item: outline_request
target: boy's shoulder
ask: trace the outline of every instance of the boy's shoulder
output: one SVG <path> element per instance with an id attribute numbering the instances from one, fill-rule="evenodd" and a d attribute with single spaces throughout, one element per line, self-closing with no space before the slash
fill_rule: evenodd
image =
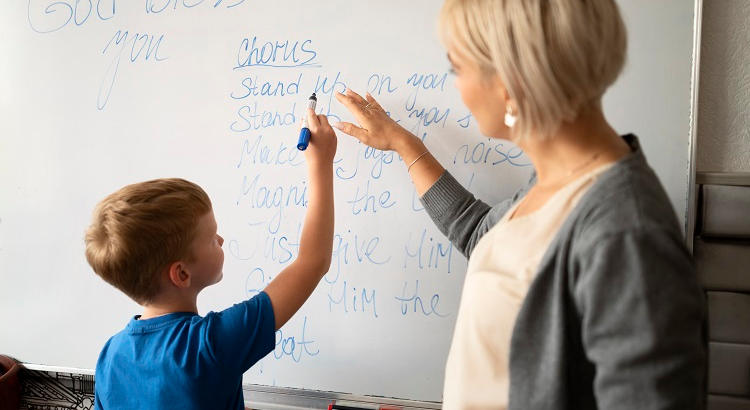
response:
<path id="1" fill-rule="evenodd" d="M 214 363 L 200 344 L 202 318 L 195 314 L 167 314 L 160 317 L 142 320 L 134 316 L 124 328 L 109 338 L 100 352 L 96 367 L 95 380 L 95 400 L 99 408 L 131 408 L 148 409 L 171 408 L 209 408 L 208 398 L 198 393 L 200 384 L 210 384 L 213 379 L 218 383 L 232 384 L 216 375 Z M 230 408 L 225 405 L 218 408 Z"/>
<path id="2" fill-rule="evenodd" d="M 191 313 L 176 313 L 145 320 L 132 319 L 124 329 L 109 338 L 102 350 L 97 363 L 95 388 L 97 400 L 101 403 L 117 403 L 120 408 L 172 408 L 177 403 L 188 402 L 196 408 L 242 408 L 242 394 L 240 386 L 243 373 L 275 347 L 274 317 L 270 298 L 262 291 L 259 295 L 219 312 L 210 312 L 204 317 Z M 132 391 L 141 391 L 140 395 L 133 395 Z"/>
<path id="3" fill-rule="evenodd" d="M 101 350 L 97 364 L 97 373 L 107 368 L 109 363 L 116 362 L 118 367 L 123 363 L 133 363 L 139 359 L 146 359 L 149 363 L 172 362 L 187 355 L 207 364 L 223 364 L 237 361 L 245 363 L 242 373 L 252 364 L 275 347 L 274 315 L 270 300 L 264 291 L 255 296 L 222 311 L 210 312 L 204 316 L 191 312 L 178 312 L 143 320 L 138 316 L 132 317 L 123 329 L 109 338 Z M 134 368 L 144 365 L 139 362 Z"/>
<path id="4" fill-rule="evenodd" d="M 101 350 L 97 364 L 97 373 L 101 365 L 106 366 L 107 362 L 114 360 L 121 362 L 135 359 L 136 354 L 141 357 L 159 353 L 164 355 L 164 349 L 176 349 L 189 343 L 190 339 L 200 337 L 200 332 L 190 331 L 197 326 L 201 326 L 201 317 L 193 313 L 173 313 L 155 318 L 142 320 L 137 316 L 132 317 L 124 328 L 109 338 Z"/>
<path id="5" fill-rule="evenodd" d="M 103 360 L 107 358 L 111 352 L 117 350 L 123 343 L 127 337 L 127 326 L 121 330 L 110 337 L 106 342 L 100 351 L 98 360 L 96 368 L 98 373 L 101 364 L 103 364 Z"/>
<path id="6" fill-rule="evenodd" d="M 127 335 L 127 327 L 121 330 L 110 337 L 103 346 L 98 356 L 95 369 L 95 392 L 98 400 L 102 400 L 102 395 L 108 395 L 112 385 L 118 384 L 113 378 L 113 374 L 118 367 L 124 366 L 128 366 L 132 360 L 127 360 L 127 355 L 122 354 L 128 350 L 124 348 Z"/>

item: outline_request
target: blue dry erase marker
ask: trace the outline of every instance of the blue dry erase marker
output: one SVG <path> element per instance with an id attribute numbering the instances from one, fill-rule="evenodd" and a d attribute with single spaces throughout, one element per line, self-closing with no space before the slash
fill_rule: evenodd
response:
<path id="1" fill-rule="evenodd" d="M 311 133 L 308 127 L 307 112 L 305 112 L 303 119 L 302 126 L 299 137 L 297 147 L 299 150 L 303 151 L 307 148 L 311 135 Z M 309 97 L 308 104 L 308 108 L 315 110 L 317 100 L 315 92 Z"/>

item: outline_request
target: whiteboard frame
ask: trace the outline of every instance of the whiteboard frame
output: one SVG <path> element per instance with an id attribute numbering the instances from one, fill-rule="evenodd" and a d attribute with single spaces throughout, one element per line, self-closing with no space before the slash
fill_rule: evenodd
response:
<path id="1" fill-rule="evenodd" d="M 253 409 L 286 410 L 297 410 L 313 408 L 324 408 L 333 401 L 344 402 L 348 405 L 376 409 L 383 405 L 404 410 L 438 409 L 442 407 L 440 402 L 419 401 L 373 396 L 366 396 L 344 393 L 277 387 L 243 383 L 243 390 L 246 394 L 245 405 Z M 686 243 L 692 254 L 695 230 L 697 205 L 696 190 L 696 165 L 698 110 L 703 7 L 703 0 L 694 0 L 693 45 L 693 52 L 691 68 L 691 95 L 688 151 L 688 187 L 686 220 L 684 223 Z M 24 363 L 24 367 L 33 370 L 63 372 L 77 374 L 94 375 L 95 370 L 91 369 L 73 368 Z"/>
<path id="2" fill-rule="evenodd" d="M 696 220 L 697 216 L 696 175 L 697 139 L 700 74 L 701 45 L 702 33 L 703 0 L 695 0 L 694 5 L 693 46 L 693 58 L 691 70 L 691 89 L 690 126 L 688 164 L 687 211 L 685 226 L 686 245 L 692 255 L 693 250 Z"/>
<path id="3" fill-rule="evenodd" d="M 441 409 L 443 403 L 390 398 L 374 396 L 368 396 L 290 388 L 284 388 L 259 385 L 244 384 L 243 389 L 245 396 L 245 405 L 251 409 L 278 410 L 324 409 L 333 402 L 352 407 L 377 410 L 382 406 L 390 409 L 407 410 Z"/>

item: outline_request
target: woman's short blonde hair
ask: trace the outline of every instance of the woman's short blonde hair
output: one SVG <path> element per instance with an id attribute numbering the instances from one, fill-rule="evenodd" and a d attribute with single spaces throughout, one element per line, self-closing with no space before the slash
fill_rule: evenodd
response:
<path id="1" fill-rule="evenodd" d="M 93 214 L 92 222 L 85 234 L 85 255 L 93 270 L 101 277 L 140 304 L 151 303 L 160 291 L 159 274 L 170 264 L 183 258 L 191 260 L 190 248 L 196 233 L 199 219 L 212 209 L 210 199 L 203 189 L 191 182 L 177 178 L 152 180 L 126 186 L 108 196 L 98 204 Z"/>
<path id="2" fill-rule="evenodd" d="M 624 64 L 626 52 L 627 35 L 618 7 L 613 0 L 446 0 L 442 8 L 439 21 L 440 35 L 445 46 L 455 49 L 478 64 L 486 73 L 497 73 L 504 84 L 510 98 L 516 102 L 518 120 L 512 131 L 514 139 L 527 137 L 532 134 L 544 137 L 552 135 L 562 123 L 574 120 L 584 108 L 598 105 L 604 92 L 617 78 Z"/>

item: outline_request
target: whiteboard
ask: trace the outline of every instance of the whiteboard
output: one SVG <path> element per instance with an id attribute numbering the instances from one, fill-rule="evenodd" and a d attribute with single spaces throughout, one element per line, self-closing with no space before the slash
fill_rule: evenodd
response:
<path id="1" fill-rule="evenodd" d="M 101 346 L 141 310 L 137 305 L 98 278 L 84 261 L 83 233 L 96 202 L 125 184 L 160 177 L 183 177 L 198 183 L 211 195 L 226 255 L 223 280 L 199 296 L 199 312 L 223 309 L 258 292 L 295 257 L 308 194 L 303 156 L 295 148 L 298 122 L 310 92 L 318 93 L 318 110 L 336 120 L 353 120 L 331 95 L 347 87 L 375 95 L 399 122 L 422 138 L 441 163 L 480 198 L 494 204 L 514 192 L 531 174 L 528 158 L 514 145 L 480 136 L 475 123 L 454 88 L 445 54 L 437 39 L 435 23 L 440 4 L 433 0 L 368 2 L 332 1 L 156 0 L 134 1 L 98 0 L 19 0 L 0 4 L 0 55 L 0 291 L 0 351 L 29 363 L 93 369 Z M 444 368 L 467 261 L 432 224 L 418 200 L 401 158 L 391 153 L 370 149 L 341 134 L 335 166 L 336 231 L 332 268 L 299 313 L 277 333 L 276 349 L 244 375 L 246 383 L 440 402 Z M 685 222 L 689 173 L 693 4 L 685 0 L 620 2 L 629 31 L 629 58 L 623 75 L 604 99 L 605 111 L 618 131 L 637 133 L 679 216 Z"/>

